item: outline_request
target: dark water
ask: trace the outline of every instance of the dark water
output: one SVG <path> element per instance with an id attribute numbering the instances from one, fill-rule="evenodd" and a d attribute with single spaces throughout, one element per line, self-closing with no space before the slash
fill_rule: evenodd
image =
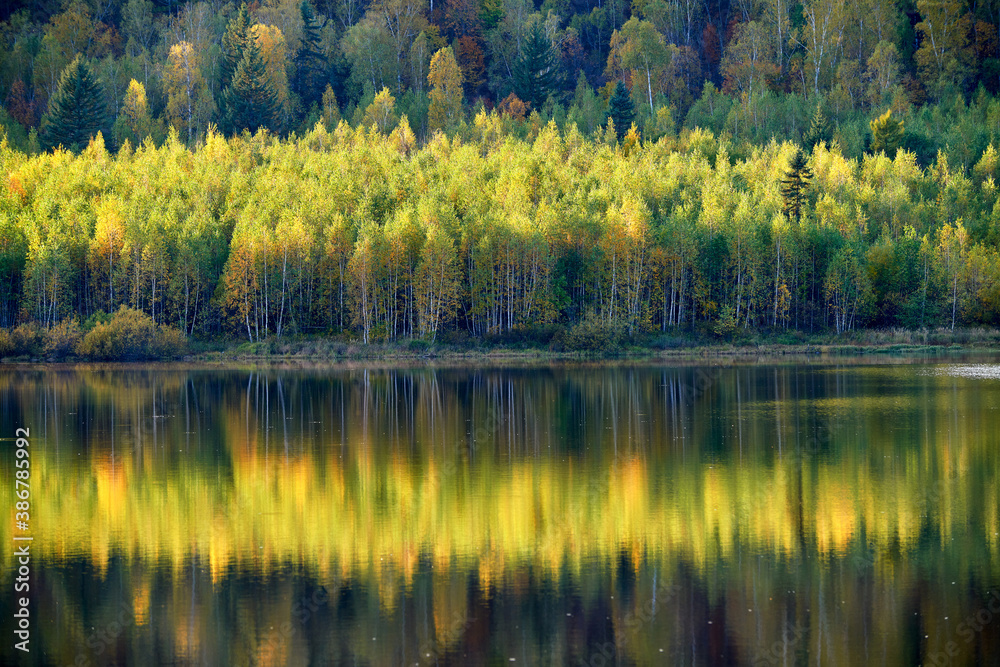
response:
<path id="1" fill-rule="evenodd" d="M 14 651 L 14 507 L 0 529 L 3 540 L 3 664 L 102 665 L 413 665 L 1000 664 L 1000 366 L 946 363 L 830 363 L 650 367 L 646 365 L 482 368 L 301 368 L 222 370 L 0 369 L 0 438 L 25 425 L 31 432 L 31 654 Z M 15 443 L 4 440 L 0 482 L 13 499 Z"/>

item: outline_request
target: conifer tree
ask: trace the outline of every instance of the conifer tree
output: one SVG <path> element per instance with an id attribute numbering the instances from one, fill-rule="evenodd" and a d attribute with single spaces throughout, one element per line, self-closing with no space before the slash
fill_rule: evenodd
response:
<path id="1" fill-rule="evenodd" d="M 87 63 L 78 55 L 63 71 L 57 90 L 49 102 L 49 110 L 42 123 L 42 144 L 49 148 L 60 146 L 73 150 L 81 149 L 99 132 L 106 129 L 107 118 L 104 91 L 99 81 Z"/>
<path id="2" fill-rule="evenodd" d="M 608 116 L 613 120 L 614 126 L 617 130 L 619 135 L 625 132 L 632 124 L 635 118 L 635 107 L 627 87 L 619 81 L 617 83 L 609 102 Z"/>
<path id="3" fill-rule="evenodd" d="M 797 148 L 795 153 L 790 161 L 789 169 L 782 181 L 781 192 L 785 202 L 783 212 L 792 221 L 799 222 L 801 215 L 802 205 L 805 199 L 805 190 L 812 176 L 812 172 L 807 163 L 807 156 L 802 150 Z"/>
<path id="4" fill-rule="evenodd" d="M 253 41 L 249 11 L 245 3 L 240 6 L 235 17 L 229 21 L 226 31 L 222 38 L 223 56 L 221 66 L 220 89 L 224 90 L 230 86 L 236 70 L 243 58 L 246 46 Z"/>
<path id="5" fill-rule="evenodd" d="M 891 109 L 869 124 L 872 134 L 872 139 L 869 150 L 873 154 L 883 151 L 889 158 L 894 158 L 897 150 L 901 144 L 904 130 L 904 122 L 892 119 Z"/>
<path id="6" fill-rule="evenodd" d="M 235 70 L 231 85 L 224 93 L 224 97 L 227 109 L 227 127 L 233 133 L 246 129 L 253 131 L 261 127 L 274 129 L 279 107 L 276 93 L 266 71 L 266 67 L 256 42 L 250 41 L 245 49 L 243 58 Z"/>
<path id="7" fill-rule="evenodd" d="M 312 105 L 320 102 L 327 82 L 327 77 L 321 45 L 320 30 L 321 24 L 309 0 L 303 0 L 300 7 L 300 11 L 303 23 L 303 32 L 301 45 L 295 57 L 296 73 L 295 88 L 300 97 L 304 109 L 309 109 Z"/>
<path id="8" fill-rule="evenodd" d="M 813 116 L 810 127 L 804 135 L 803 139 L 804 145 L 810 149 L 821 142 L 825 143 L 830 141 L 831 135 L 830 123 L 823 112 L 821 106 L 817 104 L 816 110 Z"/>
<path id="9" fill-rule="evenodd" d="M 532 109 L 540 109 L 550 94 L 557 90 L 559 81 L 558 63 L 550 41 L 540 24 L 536 22 L 525 39 L 521 53 L 515 63 L 514 70 L 515 91 L 521 100 L 530 104 Z"/>

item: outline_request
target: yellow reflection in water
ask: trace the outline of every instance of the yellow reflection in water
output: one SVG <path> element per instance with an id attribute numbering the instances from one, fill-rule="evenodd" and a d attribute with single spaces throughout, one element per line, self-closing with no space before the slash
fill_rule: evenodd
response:
<path id="1" fill-rule="evenodd" d="M 845 554 L 863 527 L 869 543 L 882 551 L 897 543 L 905 551 L 913 546 L 925 521 L 939 526 L 945 541 L 953 524 L 974 517 L 968 488 L 954 480 L 930 483 L 921 475 L 886 475 L 838 461 L 805 465 L 795 459 L 739 465 L 723 463 L 654 468 L 640 457 L 624 458 L 606 468 L 600 464 L 549 459 L 505 461 L 487 458 L 468 465 L 436 461 L 409 461 L 396 453 L 380 464 L 367 448 L 359 448 L 343 458 L 316 459 L 313 454 L 273 455 L 237 446 L 231 459 L 231 479 L 208 467 L 184 463 L 176 470 L 149 469 L 130 452 L 111 460 L 105 452 L 92 454 L 83 469 L 53 467 L 49 453 L 35 453 L 33 520 L 40 556 L 55 561 L 82 554 L 103 572 L 113 555 L 167 564 L 178 572 L 193 555 L 208 560 L 214 580 L 235 570 L 267 574 L 283 564 L 300 563 L 320 576 L 366 576 L 387 584 L 399 572 L 408 587 L 421 554 L 428 555 L 436 568 L 476 569 L 485 583 L 528 564 L 559 578 L 564 564 L 577 573 L 588 562 L 609 562 L 624 552 L 636 566 L 646 556 L 668 562 L 682 560 L 703 569 L 706 563 L 733 559 L 737 545 L 793 559 L 803 550 L 824 556 Z M 993 496 L 984 499 L 980 530 L 991 537 L 987 548 L 996 552 L 996 476 L 984 483 Z"/>
<path id="2" fill-rule="evenodd" d="M 307 389 L 269 409 L 244 376 L 218 390 L 211 419 L 200 425 L 214 437 L 190 448 L 185 406 L 199 396 L 182 380 L 118 383 L 99 375 L 74 384 L 55 374 L 42 391 L 24 390 L 20 398 L 49 434 L 32 452 L 32 527 L 35 553 L 46 565 L 85 560 L 104 578 L 120 557 L 131 574 L 127 599 L 136 628 L 150 628 L 150 618 L 170 618 L 170 640 L 179 662 L 205 661 L 203 651 L 216 643 L 211 623 L 188 623 L 188 617 L 211 618 L 214 600 L 190 597 L 180 582 L 171 596 L 158 595 L 154 581 L 166 570 L 175 582 L 193 581 L 193 562 L 205 567 L 216 591 L 238 574 L 270 578 L 289 568 L 319 582 L 360 582 L 377 595 L 380 615 L 406 618 L 405 599 L 430 566 L 428 630 L 437 646 L 455 646 L 471 619 L 468 574 L 487 598 L 498 590 L 536 595 L 537 576 L 589 585 L 591 602 L 607 593 L 596 588 L 625 569 L 648 590 L 672 583 L 689 570 L 725 605 L 727 632 L 735 636 L 747 662 L 791 621 L 810 630 L 809 654 L 821 662 L 852 665 L 860 658 L 846 638 L 879 637 L 878 654 L 906 657 L 909 592 L 924 587 L 930 570 L 946 572 L 957 581 L 1000 580 L 1000 469 L 992 395 L 966 379 L 927 377 L 893 396 L 870 396 L 861 380 L 885 383 L 886 372 L 831 374 L 826 398 L 793 395 L 794 374 L 725 376 L 693 402 L 666 402 L 663 377 L 598 374 L 564 382 L 484 383 L 483 398 L 462 404 L 460 392 L 438 390 L 434 375 L 418 376 L 411 395 L 365 376 L 317 409 Z M 233 611 L 241 642 L 235 660 L 272 664 L 302 663 L 305 641 L 271 632 L 290 616 L 292 592 L 284 590 L 266 604 L 240 598 Z M 85 403 L 74 391 L 101 406 L 114 405 L 114 418 L 98 433 L 88 422 L 78 430 L 94 437 L 88 446 L 58 440 L 53 420 L 33 403 L 41 393 L 52 406 Z M 639 642 L 631 622 L 650 596 L 638 595 L 609 604 L 617 640 L 647 664 L 659 660 L 659 641 L 687 642 L 687 633 L 647 632 Z M 917 603 L 926 621 L 928 651 L 956 636 L 955 617 L 968 611 L 967 599 L 937 583 Z M 377 665 L 393 662 L 388 643 L 372 643 L 366 627 L 358 652 Z M 86 641 L 86 627 L 70 608 L 65 618 L 76 646 Z M 557 413 L 567 384 L 582 397 L 574 414 Z M 575 449 L 559 438 L 558 420 L 594 426 L 565 432 L 580 441 Z M 799 584 L 810 587 L 802 604 L 778 600 L 777 594 Z M 817 423 L 831 425 L 819 445 L 803 443 Z M 288 415 L 318 428 L 287 430 Z M 728 409 L 725 420 L 705 409 L 715 401 Z M 407 406 L 412 397 L 407 418 L 392 422 L 393 411 Z M 845 628 L 838 643 L 829 640 L 829 627 Z M 10 542 L 10 522 L 0 522 L 0 538 Z M 273 396 L 294 390 L 271 381 Z M 493 430 L 471 428 L 486 416 Z M 16 386 L 0 376 L 0 392 Z M 781 578 L 782 562 L 796 583 Z M 12 554 L 0 557 L 10 571 Z"/>

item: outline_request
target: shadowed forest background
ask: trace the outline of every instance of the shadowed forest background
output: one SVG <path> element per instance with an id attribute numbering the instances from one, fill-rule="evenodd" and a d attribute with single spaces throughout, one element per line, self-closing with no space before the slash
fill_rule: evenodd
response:
<path id="1" fill-rule="evenodd" d="M 363 341 L 514 338 L 599 350 L 619 340 L 690 333 L 727 337 L 745 332 L 844 332 L 866 327 L 933 328 L 999 323 L 1000 279 L 997 191 L 1000 114 L 999 3 L 847 1 L 745 2 L 670 0 L 577 2 L 501 0 L 270 1 L 250 4 L 92 1 L 11 3 L 0 11 L 0 123 L 7 134 L 0 153 L 0 354 L 78 352 L 95 330 L 83 355 L 113 359 L 125 337 L 134 348 L 166 355 L 187 337 L 258 340 L 300 334 L 338 334 Z"/>

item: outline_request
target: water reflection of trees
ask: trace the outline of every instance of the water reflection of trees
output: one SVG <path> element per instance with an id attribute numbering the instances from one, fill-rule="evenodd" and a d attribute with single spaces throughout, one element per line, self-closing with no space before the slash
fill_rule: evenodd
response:
<path id="1" fill-rule="evenodd" d="M 979 608 L 978 592 L 999 580 L 997 471 L 991 392 L 971 380 L 914 375 L 910 369 L 763 368 L 733 366 L 719 369 L 667 368 L 463 369 L 118 373 L 110 371 L 0 375 L 1 422 L 40 424 L 33 461 L 38 552 L 56 574 L 85 566 L 97 572 L 96 603 L 61 621 L 64 636 L 87 640 L 84 628 L 117 611 L 106 582 L 115 581 L 136 615 L 155 614 L 180 659 L 262 657 L 282 664 L 305 652 L 330 656 L 348 649 L 377 664 L 412 658 L 430 641 L 433 654 L 487 650 L 474 642 L 520 647 L 531 663 L 547 662 L 540 645 L 566 659 L 588 658 L 611 646 L 643 663 L 662 654 L 697 662 L 692 646 L 749 661 L 780 642 L 783 652 L 843 664 L 885 654 L 912 662 L 955 636 L 957 620 Z M 275 638 L 267 630 L 290 616 L 290 598 L 322 585 L 335 602 L 290 636 Z M 52 596 L 79 597 L 66 573 L 52 575 Z M 373 626 L 404 641 L 366 643 Z M 965 585 L 951 593 L 938 579 L 943 571 Z M 911 636 L 915 613 L 927 638 Z M 320 628 L 340 639 L 316 639 Z"/>

